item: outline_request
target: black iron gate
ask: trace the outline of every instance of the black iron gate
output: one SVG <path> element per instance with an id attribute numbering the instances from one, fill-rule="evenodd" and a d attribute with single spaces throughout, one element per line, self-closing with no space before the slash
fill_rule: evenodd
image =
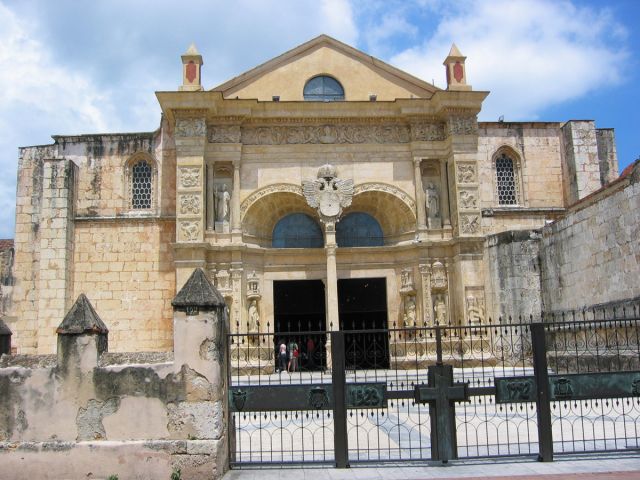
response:
<path id="1" fill-rule="evenodd" d="M 636 311 L 617 319 L 557 318 L 544 323 L 498 322 L 472 326 L 444 326 L 401 329 L 330 332 L 295 332 L 295 337 L 272 333 L 229 335 L 230 370 L 229 385 L 231 466 L 272 463 L 322 463 L 343 467 L 357 462 L 424 461 L 505 456 L 529 456 L 549 462 L 554 454 L 640 449 L 640 327 Z M 389 355 L 385 354 L 382 368 L 346 369 L 346 336 L 384 334 L 389 338 Z M 277 351 L 281 343 L 298 345 L 297 370 L 277 372 Z"/>

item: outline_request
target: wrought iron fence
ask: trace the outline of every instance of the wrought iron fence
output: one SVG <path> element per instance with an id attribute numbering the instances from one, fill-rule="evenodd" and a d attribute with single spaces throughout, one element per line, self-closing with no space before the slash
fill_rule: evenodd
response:
<path id="1" fill-rule="evenodd" d="M 231 427 L 232 433 L 232 466 L 260 463 L 340 463 L 339 452 L 344 448 L 347 463 L 442 459 L 444 440 L 437 444 L 438 396 L 454 403 L 451 458 L 481 458 L 501 456 L 536 456 L 549 461 L 555 454 L 640 448 L 640 317 L 627 313 L 624 318 L 600 320 L 593 318 L 550 318 L 544 323 L 500 321 L 470 326 L 432 326 L 336 332 L 316 330 L 288 332 L 235 333 L 229 335 Z M 278 352 L 281 344 L 298 346 L 297 366 L 279 369 Z M 428 370 L 437 365 L 451 366 L 453 383 L 435 388 Z"/>

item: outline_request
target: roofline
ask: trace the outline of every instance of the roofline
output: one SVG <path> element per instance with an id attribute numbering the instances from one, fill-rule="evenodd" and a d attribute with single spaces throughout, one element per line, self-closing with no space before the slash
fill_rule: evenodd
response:
<path id="1" fill-rule="evenodd" d="M 386 72 L 418 87 L 428 91 L 432 94 L 442 90 L 434 85 L 399 69 L 377 58 L 367 54 L 351 46 L 337 40 L 325 34 L 322 34 L 308 41 L 241 74 L 209 90 L 223 92 L 246 82 L 260 77 L 265 74 L 273 67 L 278 66 L 301 54 L 311 50 L 323 44 L 327 44 L 339 50 L 345 51 L 354 56 L 364 63 L 385 70 Z"/>

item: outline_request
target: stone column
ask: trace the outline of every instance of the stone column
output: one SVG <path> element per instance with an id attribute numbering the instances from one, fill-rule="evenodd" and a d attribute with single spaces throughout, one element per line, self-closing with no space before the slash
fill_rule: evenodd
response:
<path id="1" fill-rule="evenodd" d="M 233 183 L 231 215 L 231 219 L 232 233 L 235 239 L 236 236 L 241 236 L 240 209 L 240 161 L 234 161 L 233 166 L 234 166 Z M 241 241 L 241 237 L 237 239 Z"/>
<path id="2" fill-rule="evenodd" d="M 74 205 L 75 178 L 77 169 L 74 163 L 68 160 L 53 160 L 44 160 L 42 211 L 40 226 L 41 233 L 40 248 L 40 262 L 38 304 L 38 341 L 37 352 L 41 354 L 54 353 L 56 340 L 54 336 L 55 325 L 66 313 L 71 306 L 73 285 Z"/>
<path id="3" fill-rule="evenodd" d="M 325 229 L 325 246 L 327 258 L 327 274 L 326 297 L 327 325 L 327 330 L 339 330 L 338 294 L 337 285 L 336 243 L 335 236 L 335 223 L 331 222 L 326 224 Z"/>
<path id="4" fill-rule="evenodd" d="M 415 191 L 415 195 L 417 207 L 417 229 L 422 230 L 426 228 L 426 218 L 425 195 L 422 182 L 421 163 L 422 159 L 419 157 L 414 157 L 413 161 L 414 163 Z"/>

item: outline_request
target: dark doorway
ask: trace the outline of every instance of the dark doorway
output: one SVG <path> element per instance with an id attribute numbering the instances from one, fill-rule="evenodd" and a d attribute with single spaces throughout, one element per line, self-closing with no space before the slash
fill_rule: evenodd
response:
<path id="1" fill-rule="evenodd" d="M 356 369 L 389 368 L 389 346 L 387 324 L 386 282 L 384 278 L 365 278 L 363 279 L 346 279 L 338 280 L 338 287 L 340 330 L 351 333 L 345 333 L 345 359 L 347 368 Z"/>
<path id="2" fill-rule="evenodd" d="M 326 335 L 325 292 L 324 283 L 320 280 L 296 280 L 294 281 L 274 281 L 274 353 L 278 350 L 280 343 L 284 342 L 288 346 L 295 342 L 299 350 L 298 367 L 302 370 L 313 370 L 326 368 Z M 294 352 L 288 352 L 290 356 Z"/>

